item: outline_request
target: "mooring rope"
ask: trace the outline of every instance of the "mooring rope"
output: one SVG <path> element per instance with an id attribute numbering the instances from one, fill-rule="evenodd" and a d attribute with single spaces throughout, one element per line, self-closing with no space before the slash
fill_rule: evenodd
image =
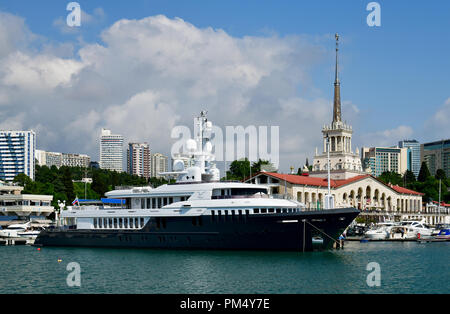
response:
<path id="1" fill-rule="evenodd" d="M 308 222 L 305 218 L 304 222 L 308 223 L 310 225 L 320 232 L 322 233 L 334 241 L 338 244 L 340 244 L 340 242 L 329 235 L 312 224 L 313 223 Z"/>

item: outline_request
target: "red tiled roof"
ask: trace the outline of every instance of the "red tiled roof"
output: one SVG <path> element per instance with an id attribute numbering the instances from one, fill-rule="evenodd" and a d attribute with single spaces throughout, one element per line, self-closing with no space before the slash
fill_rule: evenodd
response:
<path id="1" fill-rule="evenodd" d="M 329 185 L 326 178 L 321 178 L 306 176 L 297 175 L 289 174 L 283 174 L 268 172 L 264 172 L 261 174 L 266 174 L 284 181 L 294 184 L 304 185 L 321 186 L 325 187 Z M 330 187 L 339 187 L 350 183 L 355 182 L 370 176 L 371 175 L 361 175 L 357 176 L 344 180 L 330 180 Z"/>
<path id="2" fill-rule="evenodd" d="M 397 192 L 403 194 L 423 195 L 425 194 L 418 192 L 405 188 L 401 187 L 397 185 L 391 185 L 392 188 Z"/>
<path id="3" fill-rule="evenodd" d="M 450 207 L 450 204 L 446 204 L 445 202 L 441 202 L 441 206 L 448 207 Z M 440 202 L 436 201 L 432 201 L 433 203 L 437 204 Z"/>
<path id="4" fill-rule="evenodd" d="M 252 177 L 255 177 L 261 174 L 265 174 L 274 177 L 283 181 L 286 181 L 292 184 L 305 185 L 327 187 L 328 183 L 326 178 L 322 178 L 290 174 L 284 174 L 269 172 L 261 172 Z M 398 186 L 388 185 L 377 179 L 368 174 L 353 177 L 348 179 L 342 180 L 330 180 L 330 186 L 334 188 L 340 187 L 363 179 L 369 177 L 373 178 L 382 184 L 386 185 L 387 187 L 392 189 L 398 193 L 402 194 L 421 195 L 425 194 L 418 192 Z"/>

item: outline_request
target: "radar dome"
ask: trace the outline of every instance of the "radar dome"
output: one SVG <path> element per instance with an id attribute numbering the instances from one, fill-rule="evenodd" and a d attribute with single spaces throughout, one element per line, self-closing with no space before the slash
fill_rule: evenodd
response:
<path id="1" fill-rule="evenodd" d="M 183 171 L 184 169 L 184 163 L 183 161 L 178 159 L 179 160 L 175 160 L 173 166 L 173 171 Z"/>
<path id="2" fill-rule="evenodd" d="M 189 152 L 193 152 L 197 150 L 197 144 L 195 140 L 191 139 L 190 139 L 186 141 L 186 147 Z"/>

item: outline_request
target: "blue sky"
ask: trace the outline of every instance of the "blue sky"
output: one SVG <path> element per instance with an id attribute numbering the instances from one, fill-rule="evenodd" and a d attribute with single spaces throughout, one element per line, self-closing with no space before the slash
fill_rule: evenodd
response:
<path id="1" fill-rule="evenodd" d="M 33 1 L 16 0 L 12 1 L 0 1 L 0 10 L 23 18 L 30 32 L 44 37 L 32 45 L 52 44 L 71 43 L 75 50 L 72 58 L 78 59 L 77 50 L 87 43 L 103 43 L 100 34 L 120 19 L 139 19 L 161 14 L 171 19 L 178 17 L 200 29 L 210 28 L 223 30 L 233 38 L 277 36 L 281 38 L 300 35 L 312 44 L 316 44 L 324 49 L 324 54 L 308 71 L 311 86 L 298 84 L 298 95 L 308 99 L 320 97 L 332 100 L 334 32 L 338 32 L 342 38 L 340 59 L 341 67 L 341 93 L 343 101 L 354 105 L 355 111 L 343 119 L 354 117 L 355 121 L 348 121 L 355 129 L 355 143 L 366 146 L 384 144 L 390 140 L 394 146 L 400 138 L 395 138 L 395 129 L 402 125 L 411 128 L 405 134 L 422 142 L 449 137 L 450 111 L 446 103 L 450 96 L 450 2 L 445 0 L 425 1 L 378 1 L 381 6 L 381 27 L 369 27 L 366 23 L 368 1 L 229 1 L 146 1 L 142 0 L 126 1 L 79 1 L 82 10 L 93 16 L 94 20 L 82 26 L 77 33 L 64 33 L 54 24 L 57 19 L 65 19 L 68 13 L 65 9 L 68 2 L 59 0 Z M 308 147 L 304 155 L 312 158 L 313 151 Z M 313 136 L 320 148 L 320 133 Z M 97 8 L 102 8 L 102 16 L 93 14 Z M 296 161 L 285 160 L 284 167 Z M 379 136 L 386 136 L 384 143 L 379 141 Z"/>

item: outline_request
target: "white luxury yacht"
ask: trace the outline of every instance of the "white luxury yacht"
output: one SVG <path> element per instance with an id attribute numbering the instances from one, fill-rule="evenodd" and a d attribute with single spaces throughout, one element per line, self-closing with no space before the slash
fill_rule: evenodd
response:
<path id="1" fill-rule="evenodd" d="M 41 231 L 34 245 L 53 246 L 136 247 L 149 248 L 222 249 L 303 250 L 312 250 L 312 237 L 323 236 L 323 248 L 330 248 L 338 237 L 360 212 L 355 208 L 347 208 L 316 210 L 307 210 L 303 204 L 293 200 L 272 198 L 266 186 L 246 183 L 220 181 L 220 173 L 215 164 L 211 141 L 212 125 L 203 111 L 194 121 L 194 138 L 187 141 L 186 146 L 188 151 L 184 157 L 188 160 L 187 167 L 182 159 L 174 160 L 173 171 L 162 174 L 176 177 L 176 183 L 163 185 L 155 188 L 149 186 L 115 190 L 105 193 L 108 198 L 123 200 L 122 208 L 104 208 L 97 206 L 70 206 L 60 214 L 64 223 L 62 227 Z"/>

